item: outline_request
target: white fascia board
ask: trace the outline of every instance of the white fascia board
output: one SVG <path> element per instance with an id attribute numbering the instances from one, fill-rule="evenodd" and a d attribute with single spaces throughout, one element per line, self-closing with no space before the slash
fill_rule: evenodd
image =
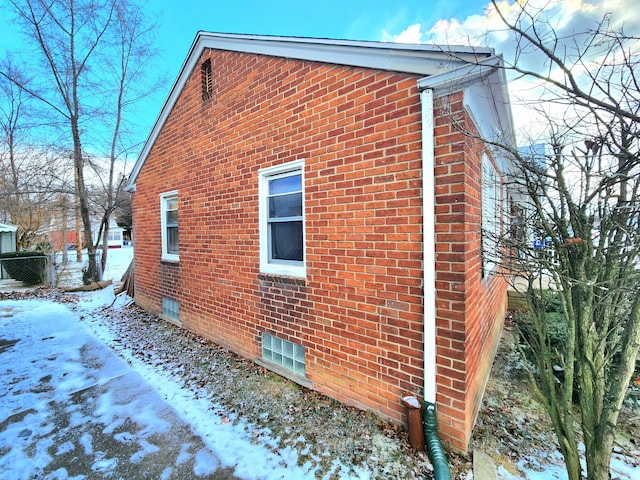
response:
<path id="1" fill-rule="evenodd" d="M 483 56 L 491 55 L 493 52 L 493 48 L 458 45 L 443 45 L 412 43 L 401 43 L 370 41 L 365 41 L 338 39 L 288 36 L 240 34 L 200 31 L 196 35 L 229 40 L 233 39 L 240 40 L 274 43 L 301 44 L 316 44 L 326 46 L 344 46 L 391 49 L 392 50 L 417 50 L 427 52 L 441 52 L 446 51 L 450 53 L 471 54 L 479 54 Z"/>
<path id="2" fill-rule="evenodd" d="M 200 32 L 199 37 L 203 43 L 203 47 L 217 49 L 328 63 L 428 75 L 433 75 L 472 60 L 478 61 L 494 54 L 492 49 L 457 46 L 445 46 L 421 44 L 405 44 L 291 37 L 232 35 Z"/>
<path id="3" fill-rule="evenodd" d="M 326 63 L 432 76 L 438 76 L 448 71 L 457 69 L 468 62 L 477 62 L 493 55 L 493 49 L 482 47 L 446 46 L 417 44 L 404 44 L 307 38 L 210 33 L 199 31 L 194 41 L 156 121 L 133 168 L 125 189 L 130 192 L 135 191 L 135 182 L 147 157 L 184 86 L 205 48 L 265 55 Z"/>

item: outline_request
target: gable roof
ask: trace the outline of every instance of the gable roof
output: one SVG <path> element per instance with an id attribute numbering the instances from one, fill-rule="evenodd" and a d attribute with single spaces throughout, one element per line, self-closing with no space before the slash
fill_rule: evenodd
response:
<path id="1" fill-rule="evenodd" d="M 163 126 L 204 49 L 214 49 L 280 57 L 342 65 L 431 76 L 451 71 L 470 62 L 477 63 L 494 55 L 493 49 L 481 47 L 451 46 L 420 44 L 404 44 L 361 41 L 255 35 L 213 33 L 200 31 L 198 32 L 178 75 L 135 164 L 126 187 L 130 191 L 134 190 L 136 180 Z"/>

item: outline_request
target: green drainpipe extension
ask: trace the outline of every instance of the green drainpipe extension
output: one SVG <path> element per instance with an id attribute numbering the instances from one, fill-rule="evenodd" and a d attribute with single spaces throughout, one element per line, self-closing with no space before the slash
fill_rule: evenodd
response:
<path id="1" fill-rule="evenodd" d="M 423 405 L 423 416 L 422 421 L 425 434 L 425 441 L 427 445 L 428 454 L 434 468 L 434 476 L 435 480 L 451 480 L 450 468 L 438 434 L 435 405 L 425 401 Z"/>

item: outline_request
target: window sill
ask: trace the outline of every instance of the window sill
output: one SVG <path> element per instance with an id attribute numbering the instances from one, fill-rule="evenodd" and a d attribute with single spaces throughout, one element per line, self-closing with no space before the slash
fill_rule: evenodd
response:
<path id="1" fill-rule="evenodd" d="M 259 358 L 255 358 L 255 363 L 264 367 L 273 372 L 298 384 L 307 388 L 313 389 L 313 382 L 312 382 L 304 376 L 270 361 Z"/>
<path id="2" fill-rule="evenodd" d="M 180 260 L 179 257 L 180 256 L 168 256 L 164 255 L 162 256 L 161 257 L 161 262 L 165 263 L 178 264 Z"/>
<path id="3" fill-rule="evenodd" d="M 306 266 L 295 266 L 272 264 L 263 264 L 261 266 L 260 273 L 264 275 L 283 277 L 297 278 L 304 280 L 306 277 Z"/>
<path id="4" fill-rule="evenodd" d="M 258 273 L 258 279 L 261 280 L 281 284 L 300 286 L 306 286 L 306 280 L 305 278 L 289 276 L 285 275 L 278 274 L 264 273 Z"/>

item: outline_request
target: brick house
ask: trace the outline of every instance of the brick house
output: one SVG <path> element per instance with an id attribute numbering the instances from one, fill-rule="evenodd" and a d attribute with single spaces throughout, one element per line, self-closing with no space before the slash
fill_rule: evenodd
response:
<path id="1" fill-rule="evenodd" d="M 466 450 L 499 337 L 506 305 L 506 286 L 493 255 L 483 255 L 483 228 L 502 232 L 501 210 L 506 201 L 499 175 L 507 166 L 478 140 L 514 132 L 501 60 L 491 49 L 220 34 L 199 32 L 129 179 L 128 189 L 133 192 L 136 304 L 301 384 L 400 424 L 406 422 L 401 396 L 410 391 L 437 405 L 440 435 L 453 449 Z"/>

